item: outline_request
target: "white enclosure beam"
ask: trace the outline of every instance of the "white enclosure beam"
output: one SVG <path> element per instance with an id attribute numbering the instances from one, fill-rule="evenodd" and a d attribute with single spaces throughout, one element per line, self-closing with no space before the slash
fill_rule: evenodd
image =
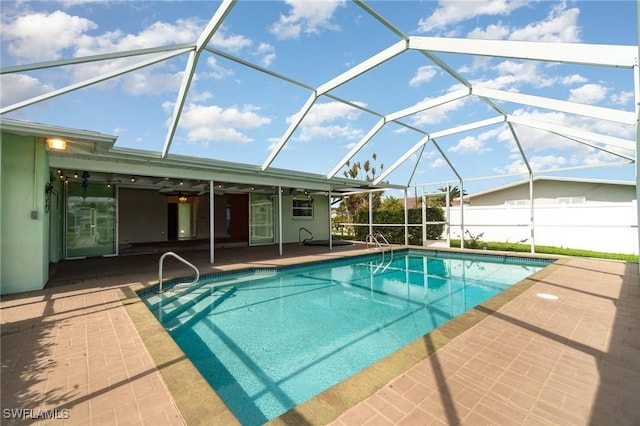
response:
<path id="1" fill-rule="evenodd" d="M 186 43 L 177 45 L 140 49 L 101 54 L 70 58 L 61 59 L 37 63 L 18 65 L 0 68 L 0 74 L 21 73 L 36 70 L 72 65 L 107 60 L 111 60 L 136 56 L 180 50 L 184 52 L 191 50 L 196 46 L 193 44 Z"/>
<path id="2" fill-rule="evenodd" d="M 631 112 L 565 101 L 501 90 L 481 87 L 475 87 L 471 90 L 473 95 L 509 102 L 569 113 L 584 116 L 626 124 L 630 125 L 635 123 L 635 113 Z"/>
<path id="3" fill-rule="evenodd" d="M 425 146 L 425 145 L 429 140 L 429 135 L 423 138 L 411 148 L 407 151 L 395 162 L 388 168 L 384 170 L 384 172 L 380 174 L 380 176 L 373 181 L 373 184 L 376 185 L 383 181 L 383 180 L 405 161 L 413 155 L 416 151 Z"/>
<path id="4" fill-rule="evenodd" d="M 511 132 L 517 147 L 525 164 L 530 175 L 532 174 L 532 170 L 530 164 L 517 135 L 513 126 L 512 123 L 507 123 L 509 128 Z"/>
<path id="5" fill-rule="evenodd" d="M 296 116 L 292 121 L 288 128 L 278 143 L 271 152 L 266 160 L 261 167 L 262 172 L 270 166 L 284 146 L 293 134 L 316 101 L 317 97 L 316 93 L 312 93 Z"/>
<path id="6" fill-rule="evenodd" d="M 327 180 L 333 178 L 347 162 L 375 135 L 385 124 L 385 120 L 381 118 L 370 130 L 352 149 L 331 171 L 327 176 Z"/>
<path id="7" fill-rule="evenodd" d="M 175 104 L 170 122 L 165 139 L 163 149 L 161 154 L 162 158 L 166 157 L 170 148 L 189 90 L 195 71 L 201 53 L 222 23 L 236 2 L 236 0 L 223 0 L 213 16 L 199 37 L 196 43 L 196 50 L 192 51 L 189 57 Z"/>
<path id="8" fill-rule="evenodd" d="M 317 90 L 318 96 L 330 91 L 381 64 L 407 50 L 407 41 L 402 40 L 362 62 L 354 67 L 331 80 L 320 86 Z"/>
<path id="9" fill-rule="evenodd" d="M 506 117 L 502 116 L 495 117 L 470 123 L 463 125 L 447 129 L 440 131 L 434 132 L 430 134 L 431 138 L 437 138 L 451 135 L 480 128 L 504 122 L 506 119 Z"/>
<path id="10" fill-rule="evenodd" d="M 409 49 L 423 50 L 431 52 L 440 52 L 509 58 L 593 65 L 630 68 L 634 66 L 638 52 L 637 46 L 610 45 L 594 44 L 496 40 L 428 37 L 410 36 L 409 41 Z"/>
<path id="11" fill-rule="evenodd" d="M 118 69 L 81 82 L 76 83 L 57 90 L 52 91 L 0 109 L 0 114 L 3 114 L 20 109 L 33 104 L 67 93 L 95 84 L 99 83 L 135 70 L 155 64 L 185 53 L 190 49 L 180 49 L 182 50 L 173 51 L 163 54 L 155 56 L 146 60 L 127 66 Z"/>
<path id="12" fill-rule="evenodd" d="M 620 138 L 600 134 L 550 123 L 543 122 L 522 117 L 509 115 L 507 119 L 509 122 L 543 130 L 561 135 L 563 135 L 595 142 L 616 147 L 635 152 L 635 143 L 636 142 Z"/>
<path id="13" fill-rule="evenodd" d="M 406 187 L 410 186 L 419 164 L 422 159 L 422 156 L 424 152 L 426 144 L 424 145 L 423 145 L 416 159 L 414 166 L 407 182 Z"/>
<path id="14" fill-rule="evenodd" d="M 385 117 L 387 121 L 392 121 L 439 106 L 462 98 L 467 96 L 470 94 L 470 90 L 465 88 L 460 90 L 453 91 L 440 97 L 421 102 L 415 105 L 399 111 L 390 114 Z"/>

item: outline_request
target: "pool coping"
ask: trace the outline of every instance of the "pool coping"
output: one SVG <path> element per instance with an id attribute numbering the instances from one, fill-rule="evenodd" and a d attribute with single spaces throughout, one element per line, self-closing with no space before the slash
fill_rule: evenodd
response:
<path id="1" fill-rule="evenodd" d="M 548 259 L 554 261 L 542 269 L 477 306 L 417 339 L 384 358 L 268 422 L 269 425 L 305 425 L 325 424 L 335 419 L 345 411 L 371 396 L 389 382 L 423 360 L 428 358 L 455 338 L 471 328 L 568 261 L 566 257 L 510 252 L 489 252 L 481 250 L 441 249 L 436 250 L 415 246 L 400 246 L 395 250 L 409 250 L 529 258 Z M 241 424 L 235 416 L 158 321 L 137 293 L 158 286 L 157 281 L 119 289 L 121 301 L 188 425 L 219 425 Z M 360 253 L 340 253 L 333 260 L 368 255 Z M 229 272 L 240 272 L 253 269 L 262 269 L 264 265 L 235 269 Z M 324 260 L 312 260 L 303 264 L 317 263 Z M 291 265 L 269 264 L 278 267 L 286 267 Z"/>

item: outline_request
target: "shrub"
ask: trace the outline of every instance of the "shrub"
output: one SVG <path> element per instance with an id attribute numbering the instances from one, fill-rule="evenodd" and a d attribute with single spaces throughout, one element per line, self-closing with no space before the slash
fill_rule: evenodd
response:
<path id="1" fill-rule="evenodd" d="M 404 225 L 404 210 L 381 210 L 373 211 L 373 224 L 379 223 Z M 374 225 L 374 234 L 380 233 L 386 238 L 389 243 L 398 244 L 404 244 L 404 226 L 386 226 Z M 409 244 L 414 245 L 422 245 L 422 226 L 409 226 L 408 231 L 408 236 Z M 442 208 L 438 207 L 426 207 L 426 221 L 444 221 L 444 212 Z M 427 239 L 432 240 L 439 239 L 444 229 L 443 223 L 436 225 L 427 225 L 426 229 Z M 421 225 L 422 217 L 421 209 L 417 208 L 408 210 L 408 224 Z M 355 232 L 355 236 L 357 240 L 364 241 L 369 231 L 367 226 L 357 226 Z M 367 224 L 369 219 L 369 213 L 367 209 L 359 211 L 356 219 L 356 223 L 363 224 Z"/>

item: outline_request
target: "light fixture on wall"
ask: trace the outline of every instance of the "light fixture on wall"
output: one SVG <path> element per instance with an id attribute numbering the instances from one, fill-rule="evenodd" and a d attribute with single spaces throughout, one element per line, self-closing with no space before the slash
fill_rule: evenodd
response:
<path id="1" fill-rule="evenodd" d="M 79 177 L 77 169 L 74 173 L 74 178 L 78 179 L 77 178 Z"/>
<path id="2" fill-rule="evenodd" d="M 47 138 L 46 142 L 47 146 L 47 148 L 51 150 L 62 151 L 66 151 L 67 147 L 67 141 L 63 139 L 59 138 Z"/>
<path id="3" fill-rule="evenodd" d="M 187 201 L 187 197 L 185 195 L 181 195 L 178 197 L 178 201 L 182 203 L 188 202 Z"/>
<path id="4" fill-rule="evenodd" d="M 130 180 L 132 183 L 136 181 L 136 180 L 135 176 L 131 176 Z"/>

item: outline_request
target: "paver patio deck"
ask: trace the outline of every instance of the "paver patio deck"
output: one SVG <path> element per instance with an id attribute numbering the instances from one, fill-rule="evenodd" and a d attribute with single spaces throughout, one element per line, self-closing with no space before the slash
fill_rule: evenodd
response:
<path id="1" fill-rule="evenodd" d="M 529 280 L 504 300 L 482 305 L 468 313 L 466 321 L 472 326 L 441 328 L 421 338 L 412 349 L 431 355 L 420 358 L 407 352 L 392 361 L 399 372 L 362 398 L 359 391 L 348 397 L 335 390 L 299 406 L 271 423 L 355 425 L 405 424 L 410 425 L 447 424 L 640 425 L 640 288 L 637 264 L 586 259 L 566 258 Z M 229 417 L 207 418 L 184 405 L 184 399 L 197 399 L 188 388 L 177 394 L 173 375 L 164 374 L 183 361 L 180 356 L 160 365 L 122 301 L 122 289 L 137 288 L 157 280 L 157 256 L 136 256 L 61 262 L 53 280 L 45 290 L 1 297 L 0 304 L 1 326 L 1 382 L 2 424 L 14 424 L 8 417 L 23 417 L 16 424 L 154 425 L 228 423 Z M 336 248 L 332 253 L 323 247 L 287 246 L 283 258 L 271 247 L 218 250 L 215 270 L 238 268 L 253 264 L 282 264 L 314 259 L 359 253 L 363 247 Z M 185 257 L 210 273 L 207 252 L 190 252 Z M 188 269 L 167 261 L 165 277 L 191 274 Z M 51 410 L 59 419 L 37 419 L 40 410 Z M 557 299 L 542 298 L 539 294 L 555 295 Z"/>

